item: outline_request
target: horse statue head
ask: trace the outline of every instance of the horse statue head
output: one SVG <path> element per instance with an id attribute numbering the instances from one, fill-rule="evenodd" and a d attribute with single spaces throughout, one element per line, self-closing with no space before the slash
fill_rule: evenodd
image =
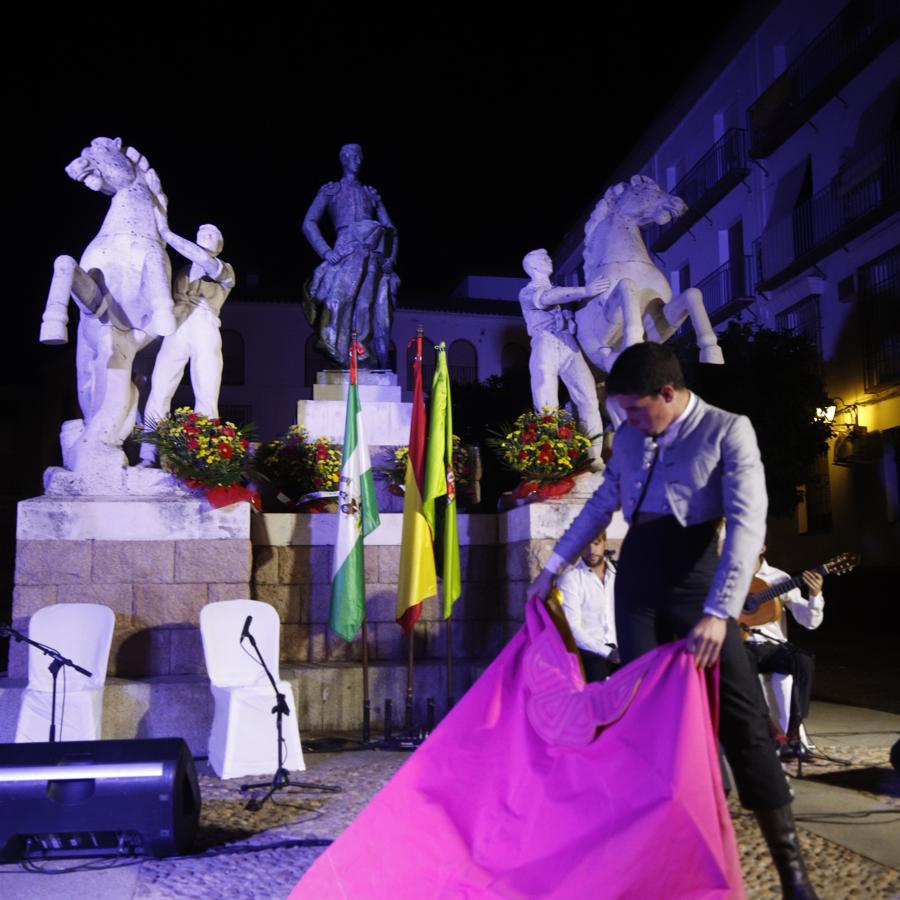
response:
<path id="1" fill-rule="evenodd" d="M 73 179 L 84 184 L 90 189 L 113 197 L 120 191 L 131 187 L 136 181 L 144 184 L 164 209 L 167 205 L 158 176 L 145 157 L 133 147 L 124 147 L 121 138 L 98 137 L 92 140 L 90 146 L 84 148 L 79 156 L 65 167 L 66 173 Z"/>
<path id="2" fill-rule="evenodd" d="M 600 223 L 611 217 L 623 218 L 631 221 L 639 228 L 653 223 L 663 225 L 685 213 L 688 208 L 682 199 L 666 192 L 652 179 L 643 175 L 635 175 L 627 182 L 621 182 L 609 187 L 594 209 L 585 227 L 585 244 L 589 242 L 594 231 Z"/>

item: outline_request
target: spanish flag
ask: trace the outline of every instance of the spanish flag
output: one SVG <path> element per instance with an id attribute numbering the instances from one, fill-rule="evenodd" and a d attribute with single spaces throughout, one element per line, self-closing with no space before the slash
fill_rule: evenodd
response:
<path id="1" fill-rule="evenodd" d="M 438 595 L 432 532 L 423 514 L 423 503 L 425 476 L 425 454 L 426 420 L 421 371 L 422 357 L 422 336 L 416 338 L 416 353 L 414 361 L 414 393 L 406 473 L 396 619 L 407 633 L 411 632 L 420 615 L 422 602 L 427 598 Z"/>

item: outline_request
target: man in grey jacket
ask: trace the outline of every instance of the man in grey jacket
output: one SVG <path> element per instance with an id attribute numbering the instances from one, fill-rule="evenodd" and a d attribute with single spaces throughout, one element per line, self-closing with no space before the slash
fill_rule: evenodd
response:
<path id="1" fill-rule="evenodd" d="M 754 811 L 779 871 L 785 896 L 814 898 L 797 840 L 785 778 L 771 745 L 759 683 L 752 676 L 735 621 L 746 597 L 758 553 L 764 538 L 767 503 L 764 472 L 753 428 L 747 418 L 712 407 L 687 390 L 675 353 L 663 345 L 647 342 L 629 347 L 615 362 L 605 385 L 622 409 L 626 419 L 617 431 L 604 480 L 556 546 L 555 550 L 528 593 L 546 597 L 560 568 L 574 561 L 581 547 L 609 523 L 614 511 L 621 507 L 630 527 L 620 552 L 616 586 L 616 626 L 620 655 L 626 663 L 661 643 L 684 637 L 700 668 L 720 663 L 720 739 L 733 770 L 742 805 Z M 727 536 L 720 556 L 717 549 L 717 527 L 724 517 Z"/>

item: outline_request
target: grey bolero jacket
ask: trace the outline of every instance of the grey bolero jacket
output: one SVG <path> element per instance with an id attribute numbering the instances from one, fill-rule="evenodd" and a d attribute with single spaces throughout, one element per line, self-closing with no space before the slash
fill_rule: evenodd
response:
<path id="1" fill-rule="evenodd" d="M 749 419 L 714 407 L 697 398 L 697 405 L 686 418 L 675 441 L 661 453 L 653 478 L 664 477 L 668 509 L 683 527 L 725 517 L 726 535 L 721 557 L 705 605 L 705 612 L 737 618 L 748 592 L 756 560 L 765 539 L 767 500 L 764 471 L 755 434 Z M 555 547 L 556 554 L 571 563 L 587 543 L 608 524 L 614 511 L 621 507 L 629 524 L 643 486 L 645 451 L 648 437 L 624 423 L 615 434 L 612 456 L 602 482 Z"/>

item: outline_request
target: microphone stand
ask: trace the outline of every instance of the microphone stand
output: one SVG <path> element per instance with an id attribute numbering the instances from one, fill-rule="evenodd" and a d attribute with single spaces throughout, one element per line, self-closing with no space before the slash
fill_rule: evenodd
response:
<path id="1" fill-rule="evenodd" d="M 45 655 L 51 658 L 51 662 L 48 667 L 52 677 L 51 717 L 48 742 L 56 742 L 56 710 L 58 673 L 64 666 L 68 666 L 88 678 L 92 677 L 92 673 L 74 663 L 73 661 L 63 656 L 56 650 L 31 639 L 20 632 L 3 623 L 0 623 L 0 635 L 12 638 L 19 642 L 24 642 L 38 649 Z"/>
<path id="2" fill-rule="evenodd" d="M 271 782 L 263 782 L 240 785 L 240 792 L 269 788 L 263 798 L 251 797 L 246 804 L 246 809 L 250 811 L 258 811 L 275 792 L 287 788 L 295 788 L 306 791 L 317 791 L 325 793 L 342 793 L 342 786 L 311 782 L 294 782 L 290 780 L 288 772 L 284 766 L 283 717 L 290 715 L 285 695 L 279 691 L 278 686 L 258 647 L 257 642 L 249 630 L 249 616 L 240 640 L 245 637 L 249 640 L 259 662 L 268 678 L 276 697 L 276 703 L 271 712 L 276 715 L 277 768 Z"/>

